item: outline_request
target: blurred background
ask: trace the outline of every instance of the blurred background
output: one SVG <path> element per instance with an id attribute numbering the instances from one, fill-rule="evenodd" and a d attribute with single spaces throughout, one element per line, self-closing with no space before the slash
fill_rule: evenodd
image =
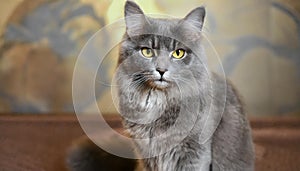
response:
<path id="1" fill-rule="evenodd" d="M 60 114 L 73 112 L 72 93 L 72 75 L 76 60 L 81 50 L 90 37 L 105 25 L 110 24 L 123 17 L 124 0 L 12 0 L 8 1 L 0 0 L 0 113 L 15 113 L 32 114 L 55 113 Z M 209 0 L 192 0 L 188 1 L 182 0 L 135 0 L 146 13 L 163 14 L 179 17 L 183 17 L 195 7 L 205 5 L 207 9 L 207 16 L 204 31 L 208 36 L 219 54 L 227 77 L 233 81 L 243 98 L 250 116 L 300 115 L 300 14 L 300 0 L 280 0 L 276 1 L 266 0 Z M 116 113 L 115 108 L 106 106 L 112 106 L 109 87 L 101 87 L 96 92 L 99 105 L 104 107 L 104 113 Z M 91 104 L 87 103 L 81 106 L 83 111 L 89 111 Z M 114 69 L 116 59 L 111 63 L 107 63 L 106 67 Z M 99 47 L 103 46 L 100 42 Z"/>

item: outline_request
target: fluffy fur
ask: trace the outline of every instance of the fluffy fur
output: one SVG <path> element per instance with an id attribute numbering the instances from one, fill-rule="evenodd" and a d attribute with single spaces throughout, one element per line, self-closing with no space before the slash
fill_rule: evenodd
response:
<path id="1" fill-rule="evenodd" d="M 254 152 L 250 128 L 240 99 L 232 85 L 221 77 L 207 70 L 206 57 L 201 45 L 201 37 L 205 14 L 205 9 L 201 7 L 195 9 L 182 19 L 160 19 L 147 17 L 135 2 L 127 1 L 125 7 L 126 32 L 124 36 L 124 40 L 121 44 L 118 66 L 116 73 L 116 81 L 118 85 L 119 109 L 123 119 L 124 126 L 135 141 L 139 155 L 147 157 L 142 160 L 144 171 L 195 171 L 220 170 L 237 171 L 254 170 Z M 170 57 L 170 53 L 177 49 L 184 49 L 186 53 L 185 57 L 179 60 Z M 154 49 L 156 55 L 148 60 L 140 52 L 143 47 Z M 145 139 L 142 142 L 136 139 Z"/>

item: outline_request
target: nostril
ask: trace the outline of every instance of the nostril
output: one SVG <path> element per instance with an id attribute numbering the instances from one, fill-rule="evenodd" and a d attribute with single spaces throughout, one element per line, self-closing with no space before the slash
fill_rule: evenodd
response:
<path id="1" fill-rule="evenodd" d="M 158 71 L 161 76 L 163 76 L 163 74 L 168 70 L 166 69 L 157 68 L 156 70 Z"/>

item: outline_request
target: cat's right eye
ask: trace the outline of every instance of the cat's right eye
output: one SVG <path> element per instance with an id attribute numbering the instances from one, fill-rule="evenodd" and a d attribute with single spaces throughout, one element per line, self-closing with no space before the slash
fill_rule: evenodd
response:
<path id="1" fill-rule="evenodd" d="M 154 50 L 150 48 L 143 47 L 142 49 L 141 47 L 141 52 L 144 57 L 149 58 L 153 57 L 154 55 Z"/>

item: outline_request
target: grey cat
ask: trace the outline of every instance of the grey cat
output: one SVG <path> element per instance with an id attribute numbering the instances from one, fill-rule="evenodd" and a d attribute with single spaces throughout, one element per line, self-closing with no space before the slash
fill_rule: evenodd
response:
<path id="1" fill-rule="evenodd" d="M 221 77 L 207 70 L 206 58 L 202 44 L 202 29 L 205 16 L 205 10 L 202 6 L 194 9 L 184 19 L 164 19 L 152 18 L 145 15 L 138 5 L 131 1 L 127 1 L 125 7 L 126 33 L 120 47 L 120 52 L 116 77 L 116 81 L 118 85 L 119 111 L 123 118 L 124 126 L 134 140 L 139 155 L 144 158 L 141 163 L 142 169 L 146 171 L 197 171 L 220 170 L 236 171 L 254 170 L 254 151 L 250 128 L 243 107 L 235 89 L 230 83 Z M 82 150 L 71 154 L 70 165 L 75 162 L 74 159 L 83 154 Z M 72 170 L 87 170 L 85 169 L 77 169 L 71 166 Z M 77 160 L 86 162 L 85 159 Z"/>

